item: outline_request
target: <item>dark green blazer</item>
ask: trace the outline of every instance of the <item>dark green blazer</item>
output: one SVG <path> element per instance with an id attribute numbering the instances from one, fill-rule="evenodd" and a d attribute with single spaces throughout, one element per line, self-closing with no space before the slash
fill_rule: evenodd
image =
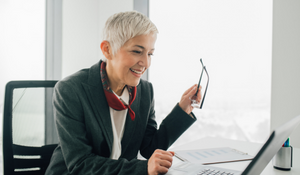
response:
<path id="1" fill-rule="evenodd" d="M 136 99 L 132 104 L 132 108 L 135 113 L 136 117 L 133 122 L 128 113 L 127 115 L 122 142 L 122 152 L 120 158 L 117 160 L 108 159 L 112 151 L 113 137 L 109 108 L 104 94 L 100 76 L 100 62 L 87 69 L 82 70 L 56 83 L 53 101 L 58 135 L 60 143 L 53 153 L 50 164 L 45 175 L 63 175 L 67 174 L 102 175 L 147 175 L 147 160 L 137 160 L 138 150 L 146 159 L 150 158 L 155 149 L 160 149 L 167 150 L 170 145 L 195 121 L 192 117 L 185 113 L 177 104 L 167 117 L 163 120 L 158 130 L 155 118 L 153 91 L 152 84 L 142 79 L 137 87 Z"/>

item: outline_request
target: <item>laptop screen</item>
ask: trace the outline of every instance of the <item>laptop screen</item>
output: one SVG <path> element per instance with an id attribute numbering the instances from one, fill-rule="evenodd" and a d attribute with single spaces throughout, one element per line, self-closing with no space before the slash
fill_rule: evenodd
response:
<path id="1" fill-rule="evenodd" d="M 242 175 L 252 175 L 260 174 L 271 160 L 274 156 L 279 150 L 282 146 L 282 145 L 287 139 L 295 128 L 299 125 L 300 121 L 300 115 L 296 117 L 295 117 L 279 127 L 272 132 L 269 138 L 257 154 L 243 172 Z"/>

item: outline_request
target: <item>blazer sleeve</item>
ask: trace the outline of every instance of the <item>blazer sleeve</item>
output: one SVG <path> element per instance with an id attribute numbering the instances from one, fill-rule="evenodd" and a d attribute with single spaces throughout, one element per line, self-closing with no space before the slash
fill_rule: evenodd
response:
<path id="1" fill-rule="evenodd" d="M 122 158 L 115 160 L 100 156 L 93 153 L 93 148 L 91 145 L 87 132 L 83 114 L 83 108 L 77 90 L 74 85 L 67 82 L 60 81 L 55 88 L 54 97 L 53 101 L 55 114 L 58 133 L 62 155 L 66 166 L 70 174 L 84 174 L 86 175 L 91 174 L 95 175 L 100 174 L 110 175 L 113 174 L 126 175 L 131 174 L 135 175 L 147 174 L 147 161 L 134 159 L 129 161 L 129 160 Z"/>
<path id="2" fill-rule="evenodd" d="M 181 109 L 178 102 L 173 109 L 166 117 L 157 129 L 157 124 L 155 118 L 154 102 L 153 95 L 153 88 L 151 83 L 147 83 L 148 85 L 147 91 L 142 93 L 148 93 L 148 100 L 150 100 L 150 107 L 147 125 L 142 144 L 141 143 L 140 151 L 141 155 L 148 159 L 150 158 L 155 149 L 159 149 L 166 150 L 191 126 L 196 120 L 195 114 L 191 113 L 191 116 Z"/>

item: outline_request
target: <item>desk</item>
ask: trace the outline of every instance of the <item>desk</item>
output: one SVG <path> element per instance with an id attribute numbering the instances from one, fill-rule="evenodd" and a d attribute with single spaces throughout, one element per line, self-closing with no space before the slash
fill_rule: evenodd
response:
<path id="1" fill-rule="evenodd" d="M 226 139 L 220 138 L 207 137 L 207 138 L 197 140 L 180 146 L 175 147 L 170 149 L 172 151 L 181 150 L 204 149 L 218 147 L 229 147 L 237 149 L 243 152 L 247 152 L 250 156 L 251 155 L 255 156 L 258 151 L 259 151 L 263 144 L 240 141 Z M 267 166 L 262 173 L 262 175 L 300 175 L 300 148 L 293 148 L 294 153 L 293 154 L 293 166 L 291 170 L 292 171 L 281 171 L 274 168 L 273 169 L 272 160 L 270 162 Z M 238 161 L 240 162 L 228 163 L 216 164 L 212 164 L 212 166 L 237 170 L 242 171 L 244 170 L 246 166 L 251 162 L 249 161 Z M 174 165 L 179 160 L 174 157 Z"/>

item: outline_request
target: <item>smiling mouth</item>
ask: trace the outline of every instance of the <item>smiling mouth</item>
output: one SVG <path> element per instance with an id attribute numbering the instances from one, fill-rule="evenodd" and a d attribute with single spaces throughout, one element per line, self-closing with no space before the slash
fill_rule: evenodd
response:
<path id="1" fill-rule="evenodd" d="M 145 70 L 141 71 L 134 70 L 130 68 L 130 72 L 131 71 L 137 74 L 142 74 L 144 71 Z"/>

